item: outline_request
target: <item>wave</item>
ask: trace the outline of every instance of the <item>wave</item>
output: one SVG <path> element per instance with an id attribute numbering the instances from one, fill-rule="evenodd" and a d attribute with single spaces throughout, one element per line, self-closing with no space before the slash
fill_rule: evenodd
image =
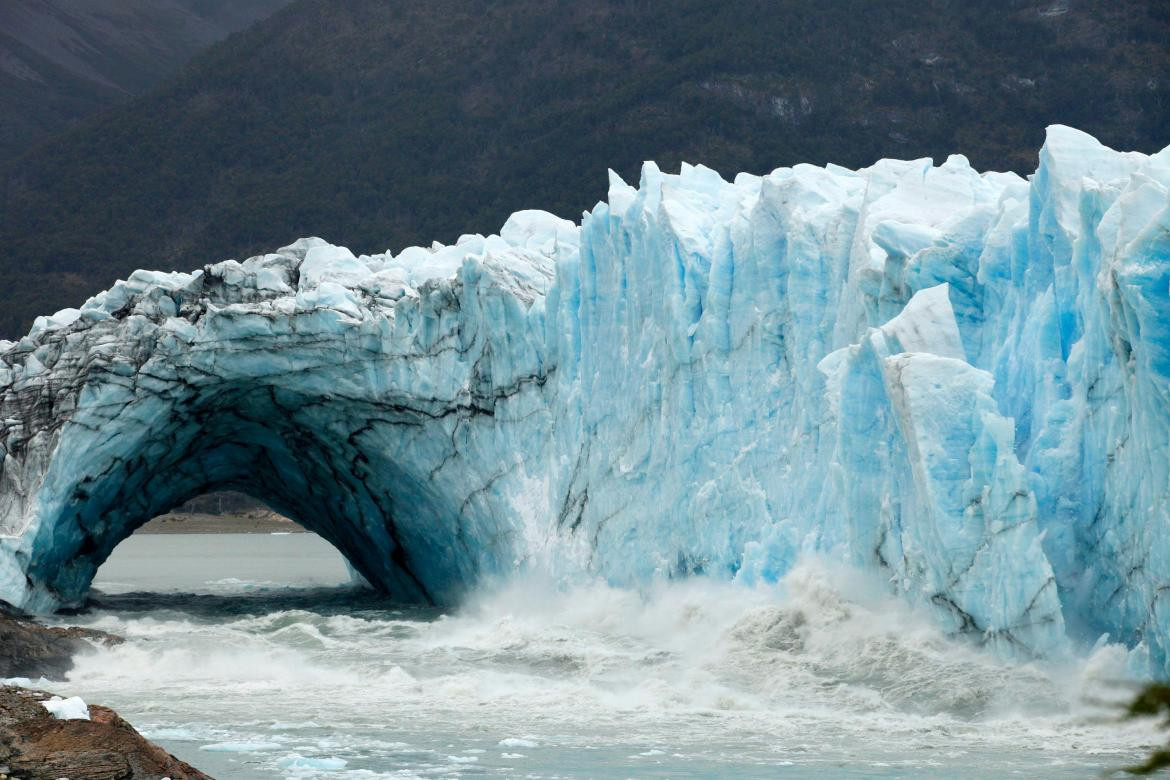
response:
<path id="1" fill-rule="evenodd" d="M 930 616 L 917 612 L 876 577 L 817 558 L 806 558 L 776 584 L 748 584 L 698 576 L 632 589 L 527 576 L 490 583 L 454 611 L 399 605 L 366 588 L 306 586 L 296 559 L 283 560 L 280 566 L 299 575 L 290 587 L 203 564 L 177 578 L 150 556 L 126 563 L 134 582 L 161 586 L 208 580 L 196 592 L 97 593 L 84 612 L 59 619 L 121 634 L 127 642 L 80 657 L 67 682 L 43 687 L 113 706 L 149 737 L 214 776 L 245 780 L 367 780 L 435 777 L 689 777 L 789 778 L 998 778 L 1015 773 L 1037 780 L 1072 779 L 1130 764 L 1163 739 L 1153 723 L 1119 723 L 1120 704 L 1131 695 L 1142 654 L 1104 641 L 1075 655 L 1011 663 L 965 639 L 945 635 Z"/>

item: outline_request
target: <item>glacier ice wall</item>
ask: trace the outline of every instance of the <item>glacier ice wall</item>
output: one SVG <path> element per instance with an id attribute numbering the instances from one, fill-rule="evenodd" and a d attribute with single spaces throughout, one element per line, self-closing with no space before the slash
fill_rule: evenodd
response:
<path id="1" fill-rule="evenodd" d="M 145 520 L 198 493 L 231 486 L 261 498 L 332 541 L 366 579 L 401 598 L 448 603 L 486 576 L 534 567 L 564 576 L 598 575 L 618 584 L 699 574 L 750 581 L 778 579 L 803 555 L 823 555 L 882 572 L 893 591 L 935 613 L 943 626 L 1018 657 L 1063 654 L 1071 641 L 1101 635 L 1148 647 L 1158 668 L 1170 669 L 1170 541 L 1170 150 L 1150 157 L 1112 151 L 1074 129 L 1053 127 L 1032 178 L 973 171 L 964 159 L 880 162 L 863 171 L 802 166 L 727 181 L 699 166 L 669 176 L 648 163 L 636 189 L 612 175 L 609 196 L 576 225 L 540 212 L 519 212 L 495 235 L 362 258 L 314 238 L 241 263 L 229 260 L 190 274 L 138 272 L 76 309 L 39 319 L 29 336 L 0 348 L 0 597 L 42 611 L 79 600 L 110 550 Z"/>

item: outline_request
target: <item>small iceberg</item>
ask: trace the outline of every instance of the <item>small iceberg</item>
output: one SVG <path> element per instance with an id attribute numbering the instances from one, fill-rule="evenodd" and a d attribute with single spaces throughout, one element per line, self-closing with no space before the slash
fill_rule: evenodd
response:
<path id="1" fill-rule="evenodd" d="M 346 767 L 348 762 L 343 759 L 331 757 L 327 758 L 310 758 L 296 755 L 280 760 L 279 767 L 285 769 L 341 770 Z"/>

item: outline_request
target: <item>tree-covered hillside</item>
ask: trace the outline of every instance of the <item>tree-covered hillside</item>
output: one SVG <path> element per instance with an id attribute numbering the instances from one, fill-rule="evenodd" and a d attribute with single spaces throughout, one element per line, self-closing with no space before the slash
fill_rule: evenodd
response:
<path id="1" fill-rule="evenodd" d="M 82 118 L 144 92 L 181 67 L 197 52 L 287 5 L 290 0 L 3 0 L 0 4 L 0 162 L 10 160 Z"/>
<path id="2" fill-rule="evenodd" d="M 1170 143 L 1170 5 L 1160 0 L 823 0 L 672 0 L 433 0 L 422 4 L 403 0 L 299 0 L 281 13 L 209 50 L 160 90 L 122 106 L 44 145 L 0 172 L 0 337 L 22 334 L 35 315 L 76 304 L 138 267 L 190 269 L 227 256 L 240 257 L 311 234 L 366 252 L 496 230 L 511 210 L 539 206 L 573 219 L 605 194 L 607 167 L 635 180 L 641 160 L 654 159 L 669 170 L 681 160 L 704 163 L 729 175 L 802 162 L 865 165 L 882 156 L 941 158 L 962 151 L 979 167 L 1030 172 L 1047 123 L 1079 126 L 1113 146 L 1151 151 Z"/>

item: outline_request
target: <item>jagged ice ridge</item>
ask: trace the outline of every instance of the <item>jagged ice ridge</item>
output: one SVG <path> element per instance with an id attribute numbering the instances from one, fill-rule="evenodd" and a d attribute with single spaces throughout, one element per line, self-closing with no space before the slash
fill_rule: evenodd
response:
<path id="1" fill-rule="evenodd" d="M 1150 653 L 1155 669 L 1166 671 L 1170 628 L 1170 149 L 1154 156 L 1111 151 L 1077 130 L 1053 127 L 1034 177 L 975 172 L 960 155 L 944 162 L 884 160 L 862 171 L 801 165 L 726 182 L 710 169 L 685 165 L 676 177 L 647 164 L 636 189 L 611 174 L 610 194 L 576 225 L 539 211 L 515 213 L 497 236 L 463 236 L 457 244 L 360 257 L 315 238 L 242 262 L 227 260 L 192 273 L 138 272 L 76 309 L 39 319 L 28 336 L 0 348 L 0 598 L 37 611 L 76 603 L 114 546 L 146 520 L 201 492 L 232 487 L 255 495 L 330 540 L 365 579 L 403 599 L 450 603 L 486 576 L 531 569 L 633 585 L 654 578 L 702 574 L 751 582 L 778 579 L 803 555 L 818 554 L 882 573 L 892 590 L 936 613 L 941 625 L 1013 656 L 1060 655 L 1103 632 Z"/>

